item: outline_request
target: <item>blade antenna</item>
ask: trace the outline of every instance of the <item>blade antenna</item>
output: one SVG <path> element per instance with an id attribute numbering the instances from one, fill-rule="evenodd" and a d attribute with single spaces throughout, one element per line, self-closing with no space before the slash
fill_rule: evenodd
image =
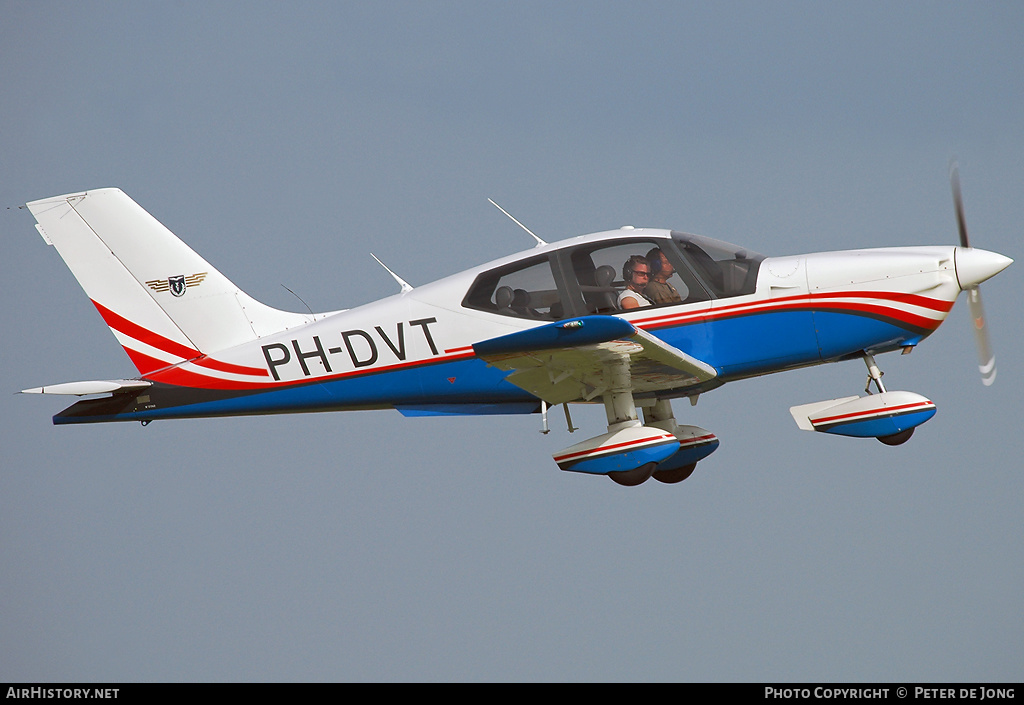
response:
<path id="1" fill-rule="evenodd" d="M 413 290 L 414 288 L 389 268 L 378 258 L 371 252 L 371 257 L 390 274 L 401 287 L 401 293 L 405 293 Z"/>
<path id="2" fill-rule="evenodd" d="M 306 307 L 310 314 L 315 320 L 315 314 L 304 299 L 291 289 L 282 283 L 281 286 L 294 296 Z"/>
<path id="3" fill-rule="evenodd" d="M 488 201 L 508 217 L 521 228 L 533 237 L 537 243 L 537 247 L 543 246 L 548 244 L 499 205 L 492 199 L 488 198 Z"/>

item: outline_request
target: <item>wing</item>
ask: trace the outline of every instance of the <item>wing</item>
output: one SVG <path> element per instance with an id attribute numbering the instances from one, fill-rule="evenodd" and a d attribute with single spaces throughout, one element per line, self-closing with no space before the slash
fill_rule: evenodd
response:
<path id="1" fill-rule="evenodd" d="M 680 389 L 708 382 L 717 376 L 717 371 L 711 366 L 667 344 L 623 319 L 612 316 L 588 316 L 546 325 L 477 343 L 473 347 L 477 356 L 497 368 L 512 371 L 506 380 L 553 405 L 576 401 L 590 401 L 604 393 L 611 384 L 608 364 L 627 356 L 630 364 L 630 386 L 634 393 Z"/>

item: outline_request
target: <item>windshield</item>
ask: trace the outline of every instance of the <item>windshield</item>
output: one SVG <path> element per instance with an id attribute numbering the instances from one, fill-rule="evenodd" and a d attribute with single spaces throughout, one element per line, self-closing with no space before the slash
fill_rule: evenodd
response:
<path id="1" fill-rule="evenodd" d="M 765 256 L 747 249 L 711 238 L 673 231 L 672 237 L 700 278 L 717 297 L 721 298 L 754 293 L 756 287 L 757 271 Z"/>

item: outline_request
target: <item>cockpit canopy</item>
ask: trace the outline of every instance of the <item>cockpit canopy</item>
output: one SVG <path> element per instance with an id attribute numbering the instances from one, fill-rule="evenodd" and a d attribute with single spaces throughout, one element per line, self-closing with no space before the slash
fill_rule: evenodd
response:
<path id="1" fill-rule="evenodd" d="M 614 314 L 620 312 L 619 295 L 627 289 L 629 271 L 623 267 L 636 254 L 646 259 L 651 276 L 647 291 L 651 306 L 671 306 L 750 294 L 755 290 L 758 269 L 764 256 L 722 241 L 678 232 L 658 231 L 657 235 L 637 235 L 584 241 L 488 270 L 477 277 L 463 301 L 463 306 L 502 315 L 546 321 L 591 314 Z M 660 279 L 666 280 L 659 290 Z"/>

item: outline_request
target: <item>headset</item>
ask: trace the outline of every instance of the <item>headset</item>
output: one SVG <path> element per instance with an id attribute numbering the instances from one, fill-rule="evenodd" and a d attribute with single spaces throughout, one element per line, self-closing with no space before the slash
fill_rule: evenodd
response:
<path id="1" fill-rule="evenodd" d="M 660 273 L 662 268 L 662 260 L 661 256 L 662 252 L 661 248 L 655 247 L 648 252 L 646 256 L 648 262 L 650 273 L 652 277 Z"/>
<path id="2" fill-rule="evenodd" d="M 646 264 L 650 271 L 651 267 L 651 264 L 646 257 L 639 255 L 632 255 L 624 264 L 622 269 L 623 279 L 627 285 L 633 281 L 633 277 L 635 266 L 638 264 Z"/>

